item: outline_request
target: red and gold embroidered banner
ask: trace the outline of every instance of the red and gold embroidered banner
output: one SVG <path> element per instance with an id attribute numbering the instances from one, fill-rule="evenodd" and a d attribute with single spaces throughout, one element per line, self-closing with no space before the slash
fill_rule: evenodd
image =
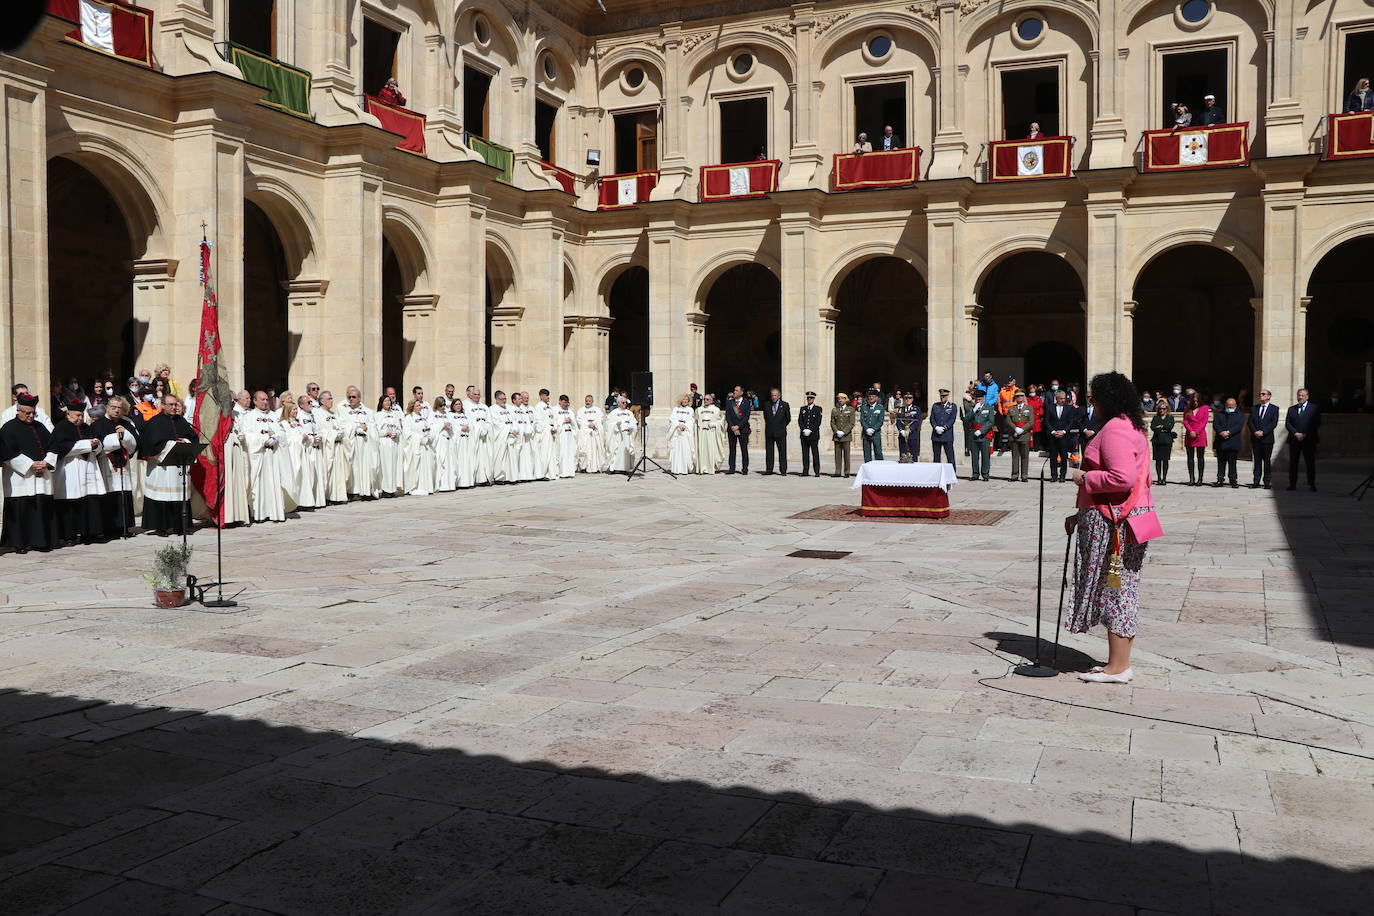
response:
<path id="1" fill-rule="evenodd" d="M 573 173 L 565 169 L 556 166 L 551 163 L 541 160 L 540 163 L 544 172 L 553 172 L 555 178 L 566 193 L 575 194 L 575 177 Z"/>
<path id="2" fill-rule="evenodd" d="M 750 162 L 710 165 L 700 167 L 700 201 L 709 201 L 763 197 L 776 190 L 778 171 L 781 163 L 777 160 L 760 160 Z"/>
<path id="3" fill-rule="evenodd" d="M 1047 178 L 1063 178 L 1072 175 L 1072 137 L 1056 136 L 1022 140 L 994 141 L 990 142 L 988 181 L 1011 181 Z"/>
<path id="4" fill-rule="evenodd" d="M 1247 165 L 1249 161 L 1248 139 L 1248 121 L 1215 126 L 1145 131 L 1145 153 L 1144 172 L 1190 170 Z"/>
<path id="5" fill-rule="evenodd" d="M 950 513 L 948 493 L 942 487 L 929 487 L 871 486 L 865 485 L 861 489 L 861 502 L 860 512 L 862 516 L 894 517 L 947 518 Z"/>
<path id="6" fill-rule="evenodd" d="M 396 148 L 422 155 L 426 153 L 425 138 L 426 116 L 399 106 L 388 104 L 373 96 L 366 96 L 366 111 L 377 118 L 385 130 L 400 135 L 402 139 L 397 142 Z"/>
<path id="7" fill-rule="evenodd" d="M 1374 112 L 1354 112 L 1329 114 L 1325 154 L 1326 159 L 1353 158 L 1374 156 Z"/>
<path id="8" fill-rule="evenodd" d="M 65 37 L 128 61 L 151 67 L 152 31 L 154 15 L 153 11 L 118 0 L 47 0 L 47 10 L 52 15 L 77 24 L 77 29 L 67 33 Z"/>
<path id="9" fill-rule="evenodd" d="M 875 188 L 899 187 L 913 184 L 918 181 L 921 148 L 916 147 L 865 153 L 835 154 L 832 168 L 832 191 L 842 191 Z"/>
<path id="10" fill-rule="evenodd" d="M 633 173 L 616 174 L 602 177 L 598 184 L 598 210 L 628 209 L 648 200 L 650 194 L 659 181 L 659 172 L 655 170 Z"/>

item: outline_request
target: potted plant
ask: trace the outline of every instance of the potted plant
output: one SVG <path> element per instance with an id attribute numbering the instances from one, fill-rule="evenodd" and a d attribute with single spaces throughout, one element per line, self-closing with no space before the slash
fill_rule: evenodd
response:
<path id="1" fill-rule="evenodd" d="M 145 574 L 145 578 L 153 588 L 156 605 L 161 608 L 172 608 L 179 607 L 185 603 L 186 589 L 186 575 L 192 550 L 191 546 L 178 543 L 171 543 L 157 549 L 154 554 L 154 567 L 152 572 Z"/>

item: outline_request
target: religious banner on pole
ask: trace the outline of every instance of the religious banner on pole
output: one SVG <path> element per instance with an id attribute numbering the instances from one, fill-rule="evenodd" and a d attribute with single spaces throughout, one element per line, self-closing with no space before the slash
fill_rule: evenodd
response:
<path id="1" fill-rule="evenodd" d="M 225 442 L 233 426 L 233 395 L 222 372 L 217 299 L 212 275 L 211 244 L 203 237 L 200 247 L 200 278 L 203 289 L 202 317 L 198 345 L 198 368 L 195 407 L 192 424 L 202 440 L 211 446 L 201 453 L 192 471 L 193 485 L 205 500 L 212 520 L 217 525 L 222 524 L 224 514 L 221 487 Z"/>

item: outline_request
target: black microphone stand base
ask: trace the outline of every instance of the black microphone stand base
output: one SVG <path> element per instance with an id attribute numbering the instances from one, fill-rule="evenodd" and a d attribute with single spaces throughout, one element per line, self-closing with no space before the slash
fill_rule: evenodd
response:
<path id="1" fill-rule="evenodd" d="M 678 476 L 647 455 L 646 433 L 647 429 L 647 417 L 640 420 L 641 446 L 641 456 L 633 467 L 627 474 L 627 482 L 633 480 L 636 474 L 647 476 L 647 465 L 653 465 L 653 467 L 675 479 Z"/>
<path id="2" fill-rule="evenodd" d="M 1032 677 L 1052 677 L 1057 676 L 1059 672 L 1055 669 L 1048 666 L 1036 664 L 1024 664 L 1018 666 L 1013 669 L 1013 673 L 1023 676 Z"/>

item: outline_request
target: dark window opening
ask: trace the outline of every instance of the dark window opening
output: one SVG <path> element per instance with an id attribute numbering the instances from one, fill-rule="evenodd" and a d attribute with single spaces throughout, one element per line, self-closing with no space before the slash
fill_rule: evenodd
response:
<path id="1" fill-rule="evenodd" d="M 546 162 L 555 163 L 555 153 L 556 123 L 559 108 L 551 104 L 537 100 L 535 104 L 535 141 L 540 153 L 540 157 Z"/>
<path id="2" fill-rule="evenodd" d="M 1003 110 L 1003 129 L 1005 139 L 1020 139 L 1028 136 L 1031 123 L 1038 123 L 1042 134 L 1048 136 L 1060 136 L 1058 67 L 1005 70 L 1001 73 Z"/>
<path id="3" fill-rule="evenodd" d="M 228 38 L 234 43 L 269 56 L 275 56 L 275 0 L 230 0 L 228 8 Z"/>
<path id="4" fill-rule="evenodd" d="M 721 162 L 726 163 L 750 161 L 770 158 L 767 147 L 768 131 L 768 100 L 764 98 L 746 99 L 720 102 L 719 106 L 721 126 Z"/>
<path id="5" fill-rule="evenodd" d="M 650 345 L 649 278 L 648 271 L 641 266 L 627 268 L 614 282 L 608 295 L 608 311 L 613 320 L 609 335 L 609 384 L 613 387 L 629 391 L 632 373 L 649 370 Z"/>
<path id="6" fill-rule="evenodd" d="M 369 19 L 364 19 L 363 38 L 363 91 L 367 94 L 375 96 L 382 90 L 388 80 L 394 77 L 396 72 L 396 56 L 400 37 L 399 33 Z"/>
<path id="7" fill-rule="evenodd" d="M 466 130 L 485 139 L 490 139 L 488 131 L 488 100 L 492 79 L 490 75 L 474 68 L 465 66 L 463 73 L 463 96 L 464 100 L 463 121 Z"/>
<path id="8" fill-rule="evenodd" d="M 1194 126 L 1200 126 L 1205 94 L 1214 94 L 1223 111 L 1231 100 L 1227 78 L 1227 51 L 1222 49 L 1165 55 L 1163 65 L 1163 107 L 1161 127 L 1172 127 L 1176 117 L 1171 103 L 1180 102 L 1187 106 Z"/>
<path id="9" fill-rule="evenodd" d="M 1344 103 L 1348 95 L 1355 90 L 1357 82 L 1362 78 L 1374 79 L 1374 30 L 1348 33 L 1345 38 L 1345 52 L 1341 104 L 1340 110 L 1344 110 Z"/>
<path id="10" fill-rule="evenodd" d="M 640 171 L 651 171 L 657 168 L 657 121 L 655 112 L 647 111 L 618 114 L 614 115 L 615 135 L 615 157 L 614 166 L 616 173 L 628 173 Z"/>
<path id="11" fill-rule="evenodd" d="M 854 137 L 863 131 L 875 150 L 881 149 L 885 126 L 893 126 L 894 136 L 901 138 L 901 146 L 913 145 L 907 131 L 906 116 L 907 109 L 905 87 L 902 82 L 874 85 L 854 86 L 854 102 L 855 114 Z"/>

